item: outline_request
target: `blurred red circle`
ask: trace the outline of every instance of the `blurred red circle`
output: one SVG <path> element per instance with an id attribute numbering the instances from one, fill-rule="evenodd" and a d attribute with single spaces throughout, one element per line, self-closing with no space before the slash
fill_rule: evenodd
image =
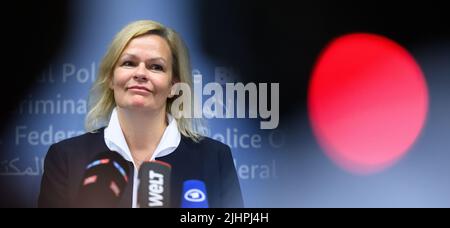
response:
<path id="1" fill-rule="evenodd" d="M 408 51 L 390 39 L 378 35 L 357 33 L 343 36 L 336 39 L 329 44 L 319 58 L 313 71 L 308 93 L 308 108 L 312 129 L 319 143 L 328 156 L 340 166 L 349 171 L 361 174 L 367 174 L 382 170 L 400 159 L 408 150 L 416 140 L 424 125 L 428 107 L 428 92 L 424 76 L 419 66 Z"/>

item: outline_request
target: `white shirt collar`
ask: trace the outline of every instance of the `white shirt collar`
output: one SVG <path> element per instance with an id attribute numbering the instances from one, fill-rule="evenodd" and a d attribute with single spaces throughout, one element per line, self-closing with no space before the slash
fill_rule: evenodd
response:
<path id="1" fill-rule="evenodd" d="M 118 119 L 116 108 L 114 108 L 112 112 L 108 126 L 104 129 L 104 137 L 105 143 L 110 150 L 118 152 L 120 154 L 127 160 L 134 163 L 131 154 L 130 150 L 126 141 Z M 173 152 L 178 146 L 181 140 L 181 136 L 177 126 L 176 120 L 168 113 L 168 119 L 169 123 L 165 130 L 161 139 L 157 147 L 150 160 L 154 160 L 156 158 L 165 156 Z"/>

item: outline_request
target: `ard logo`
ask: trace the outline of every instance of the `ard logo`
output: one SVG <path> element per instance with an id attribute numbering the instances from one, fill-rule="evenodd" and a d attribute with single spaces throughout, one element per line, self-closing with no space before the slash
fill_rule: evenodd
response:
<path id="1" fill-rule="evenodd" d="M 184 196 L 185 200 L 192 202 L 201 202 L 205 200 L 206 198 L 206 197 L 205 193 L 198 189 L 192 189 L 188 191 L 187 191 Z"/>

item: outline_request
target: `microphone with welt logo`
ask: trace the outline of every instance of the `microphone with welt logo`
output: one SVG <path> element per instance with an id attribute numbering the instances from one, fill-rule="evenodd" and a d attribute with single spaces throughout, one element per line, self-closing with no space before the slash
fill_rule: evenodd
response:
<path id="1" fill-rule="evenodd" d="M 170 164 L 164 162 L 158 161 L 152 161 L 150 162 L 144 162 L 141 166 L 139 172 L 139 176 L 138 201 L 139 207 L 144 208 L 166 208 L 170 207 L 170 182 L 171 168 Z"/>

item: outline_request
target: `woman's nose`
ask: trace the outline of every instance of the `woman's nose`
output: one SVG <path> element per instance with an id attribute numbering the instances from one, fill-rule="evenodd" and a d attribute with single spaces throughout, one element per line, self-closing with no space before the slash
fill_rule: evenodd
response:
<path id="1" fill-rule="evenodd" d="M 133 79 L 137 80 L 135 81 L 143 82 L 148 81 L 148 77 L 147 75 L 146 68 L 145 64 L 141 63 L 136 69 L 136 71 L 133 76 Z"/>

